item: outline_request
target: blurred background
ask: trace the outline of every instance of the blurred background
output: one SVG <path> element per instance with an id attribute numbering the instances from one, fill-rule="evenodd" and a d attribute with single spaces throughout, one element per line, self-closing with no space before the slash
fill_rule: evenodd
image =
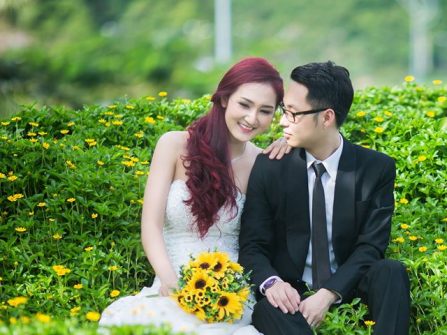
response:
<path id="1" fill-rule="evenodd" d="M 447 80 L 447 0 L 317 0 L 311 1 L 283 0 L 26 0 L 0 0 L 0 116 L 7 116 L 19 110 L 21 104 L 61 104 L 76 108 L 86 104 L 106 104 L 123 97 L 155 96 L 160 91 L 167 91 L 171 97 L 196 98 L 214 90 L 217 82 L 229 65 L 243 57 L 253 55 L 265 57 L 275 64 L 286 80 L 293 66 L 308 62 L 332 60 L 350 70 L 355 87 L 394 85 L 401 83 L 405 75 L 413 74 L 418 82 L 428 82 L 434 79 Z"/>

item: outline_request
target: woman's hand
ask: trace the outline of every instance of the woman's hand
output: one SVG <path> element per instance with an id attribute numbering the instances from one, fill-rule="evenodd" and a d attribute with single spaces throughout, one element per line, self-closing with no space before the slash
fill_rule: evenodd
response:
<path id="1" fill-rule="evenodd" d="M 263 150 L 264 155 L 265 154 L 269 154 L 269 158 L 272 159 L 280 159 L 285 155 L 283 154 L 287 154 L 291 151 L 292 147 L 288 145 L 286 140 L 283 138 L 279 138 L 268 146 L 268 147 Z"/>
<path id="2" fill-rule="evenodd" d="M 163 283 L 162 281 L 159 291 L 159 295 L 162 296 L 169 296 L 172 292 L 173 290 L 178 288 L 177 281 L 169 283 Z"/>

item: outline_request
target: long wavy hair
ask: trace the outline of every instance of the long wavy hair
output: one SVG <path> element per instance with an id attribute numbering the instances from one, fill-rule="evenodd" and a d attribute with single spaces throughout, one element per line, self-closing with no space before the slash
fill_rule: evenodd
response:
<path id="1" fill-rule="evenodd" d="M 283 82 L 277 70 L 265 59 L 256 57 L 250 57 L 242 60 L 231 67 L 224 75 L 211 99 L 212 107 L 208 113 L 190 125 L 188 129 L 189 137 L 187 144 L 187 153 L 183 158 L 183 164 L 186 170 L 187 184 L 191 197 L 184 202 L 190 207 L 194 220 L 192 224 L 202 238 L 206 235 L 210 227 L 219 219 L 218 212 L 220 208 L 224 206 L 237 215 L 236 197 L 238 192 L 233 176 L 229 151 L 229 132 L 225 120 L 225 109 L 222 105 L 222 101 L 227 100 L 242 84 L 251 83 L 263 83 L 270 84 L 276 93 L 276 104 L 279 104 L 283 97 Z"/>

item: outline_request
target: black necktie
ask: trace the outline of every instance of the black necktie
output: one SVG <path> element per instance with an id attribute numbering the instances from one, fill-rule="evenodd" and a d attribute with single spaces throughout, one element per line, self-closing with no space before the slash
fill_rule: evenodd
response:
<path id="1" fill-rule="evenodd" d="M 331 275 L 329 256 L 329 251 L 327 233 L 325 198 L 324 191 L 321 179 L 322 175 L 327 171 L 322 163 L 314 163 L 312 166 L 315 172 L 316 177 L 313 190 L 312 213 L 312 274 L 313 288 L 318 290 Z"/>

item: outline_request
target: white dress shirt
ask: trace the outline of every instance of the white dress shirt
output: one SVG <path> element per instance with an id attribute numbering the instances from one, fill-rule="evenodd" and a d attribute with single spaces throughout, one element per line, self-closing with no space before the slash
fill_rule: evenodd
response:
<path id="1" fill-rule="evenodd" d="M 306 151 L 306 156 L 308 179 L 309 209 L 309 213 L 312 213 L 312 206 L 313 190 L 316 176 L 312 165 L 314 162 L 323 164 L 326 170 L 321 179 L 325 196 L 325 201 L 326 217 L 328 240 L 329 252 L 329 256 L 331 271 L 333 273 L 337 270 L 338 266 L 335 260 L 335 258 L 332 241 L 332 224 L 335 186 L 339 162 L 343 148 L 343 139 L 340 134 L 340 145 L 330 156 L 323 161 L 318 160 Z M 302 280 L 312 286 L 312 244 L 310 238 L 309 243 L 309 247 L 304 270 Z M 310 228 L 312 232 L 312 215 L 310 215 Z"/>

